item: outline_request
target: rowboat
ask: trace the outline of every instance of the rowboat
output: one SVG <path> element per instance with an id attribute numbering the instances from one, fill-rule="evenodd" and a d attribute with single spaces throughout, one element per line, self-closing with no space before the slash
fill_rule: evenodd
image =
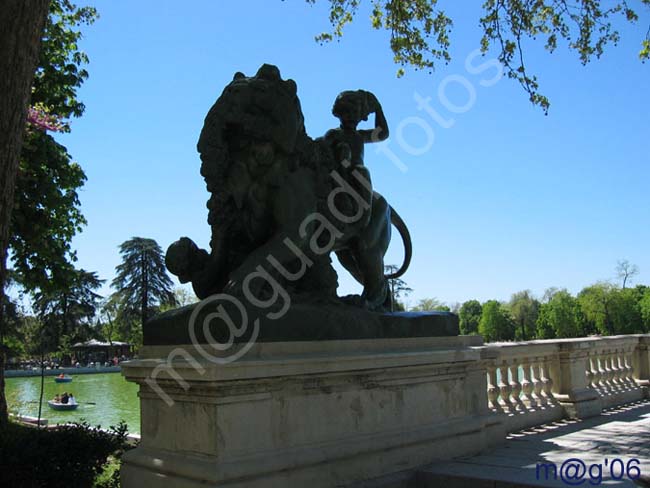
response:
<path id="1" fill-rule="evenodd" d="M 67 404 L 55 402 L 52 400 L 48 400 L 48 404 L 53 410 L 62 411 L 68 411 L 75 410 L 77 409 L 79 405 L 75 403 L 76 404 Z"/>
<path id="2" fill-rule="evenodd" d="M 64 375 L 66 376 L 59 376 L 55 377 L 55 382 L 58 383 L 67 383 L 72 382 L 73 378 L 70 376 Z"/>

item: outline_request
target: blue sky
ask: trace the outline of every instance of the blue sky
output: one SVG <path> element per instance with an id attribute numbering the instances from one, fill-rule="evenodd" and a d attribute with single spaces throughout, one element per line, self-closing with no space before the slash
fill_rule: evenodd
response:
<path id="1" fill-rule="evenodd" d="M 489 87 L 480 83 L 495 78 L 496 68 L 468 71 L 464 63 L 480 42 L 480 3 L 441 2 L 455 21 L 451 47 L 452 63 L 439 65 L 434 74 L 410 71 L 398 80 L 385 33 L 372 30 L 364 9 L 340 42 L 320 46 L 313 37 L 329 27 L 325 0 L 312 7 L 303 0 L 194 1 L 94 1 L 102 18 L 86 29 L 82 47 L 90 57 L 89 78 L 78 94 L 88 108 L 83 117 L 72 122 L 72 133 L 57 137 L 86 171 L 88 181 L 79 196 L 89 225 L 74 240 L 81 266 L 110 281 L 119 262 L 118 244 L 133 236 L 154 237 L 163 248 L 185 234 L 205 248 L 209 242 L 205 191 L 195 147 L 205 114 L 237 70 L 252 75 L 262 63 L 276 64 L 284 77 L 296 80 L 309 135 L 316 137 L 338 124 L 330 112 L 333 100 L 341 90 L 362 88 L 373 92 L 382 104 L 392 132 L 387 147 L 407 169 L 403 172 L 384 151 L 367 146 L 365 161 L 373 177 L 373 183 L 409 225 L 414 243 L 414 259 L 404 279 L 414 290 L 409 301 L 432 296 L 447 302 L 509 298 L 513 292 L 528 288 L 540 296 L 549 286 L 565 287 L 574 292 L 598 280 L 612 279 L 618 259 L 628 259 L 642 269 L 636 281 L 650 284 L 649 159 L 650 64 L 642 64 L 636 57 L 649 20 L 646 14 L 637 26 L 622 25 L 622 42 L 585 67 L 562 45 L 553 56 L 530 44 L 526 65 L 538 74 L 542 90 L 552 101 L 549 115 L 530 105 L 522 88 L 505 77 Z M 345 272 L 339 272 L 340 294 L 360 290 Z M 402 246 L 396 237 L 385 262 L 401 263 Z M 415 96 L 431 98 L 430 105 L 444 125 L 419 108 Z M 474 69 L 497 54 L 493 51 L 485 58 L 471 59 Z"/>

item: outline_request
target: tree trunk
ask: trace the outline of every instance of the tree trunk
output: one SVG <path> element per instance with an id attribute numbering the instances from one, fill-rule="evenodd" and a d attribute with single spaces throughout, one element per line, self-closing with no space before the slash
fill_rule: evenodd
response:
<path id="1" fill-rule="evenodd" d="M 142 275 L 143 279 L 142 286 L 143 289 L 142 294 L 142 301 L 141 320 L 142 332 L 144 332 L 144 326 L 148 316 L 148 288 L 147 257 L 146 252 L 144 249 L 142 252 Z"/>
<path id="2" fill-rule="evenodd" d="M 0 90 L 0 177 L 0 303 L 3 303 L 6 272 L 7 251 L 14 198 L 15 179 L 17 172 L 28 105 L 34 73 L 37 66 L 41 35 L 47 18 L 49 0 L 4 0 L 0 12 Z M 0 427 L 4 426 L 8 421 L 6 400 L 4 392 L 4 376 L 5 352 L 4 343 L 0 342 Z M 0 338 L 5 338 L 3 333 L 5 326 L 2 308 L 0 307 Z"/>

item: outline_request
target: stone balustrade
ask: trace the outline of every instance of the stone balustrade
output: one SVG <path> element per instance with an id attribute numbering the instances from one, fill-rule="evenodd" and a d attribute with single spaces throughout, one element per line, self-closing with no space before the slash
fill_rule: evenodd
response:
<path id="1" fill-rule="evenodd" d="M 549 340 L 509 343 L 489 343 L 480 348 L 487 375 L 487 407 L 502 419 L 506 431 L 512 432 L 564 418 L 584 418 L 599 414 L 604 409 L 647 398 L 650 384 L 650 335 L 625 335 L 618 336 Z"/>
<path id="2" fill-rule="evenodd" d="M 647 398 L 650 385 L 650 335 L 619 336 L 484 344 L 480 336 L 437 336 L 305 341 L 283 340 L 233 344 L 233 361 L 207 356 L 201 343 L 146 344 L 141 350 L 139 359 L 123 363 L 123 376 L 139 385 L 142 439 L 138 447 L 124 454 L 121 471 L 122 487 L 131 488 L 148 485 L 164 487 L 225 486 L 232 488 L 270 488 L 292 486 L 327 488 L 395 475 L 441 460 L 486 451 L 506 439 L 507 434 L 568 418 L 584 418 L 600 414 L 604 409 Z"/>

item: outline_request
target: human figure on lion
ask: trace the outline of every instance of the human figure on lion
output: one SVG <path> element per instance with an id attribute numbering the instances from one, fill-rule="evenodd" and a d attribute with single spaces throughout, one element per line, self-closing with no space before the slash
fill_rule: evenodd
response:
<path id="1" fill-rule="evenodd" d="M 384 225 L 390 220 L 390 207 L 381 195 L 373 191 L 369 169 L 364 164 L 364 144 L 385 141 L 389 135 L 388 125 L 380 103 L 374 94 L 365 90 L 343 91 L 337 96 L 332 109 L 332 114 L 340 120 L 340 126 L 327 132 L 324 137 L 341 166 L 338 170 L 346 181 L 362 198 L 365 203 L 364 213 L 357 224 L 363 237 L 350 243 L 349 247 L 336 251 L 339 262 L 365 287 L 362 296 L 351 298 L 351 302 L 357 300 L 368 301 L 378 307 L 381 296 L 390 299 L 387 292 L 387 282 L 384 276 L 383 257 L 386 250 L 383 245 L 372 249 L 361 244 L 367 242 L 386 242 L 386 248 L 390 238 L 390 225 Z M 366 121 L 371 113 L 375 113 L 375 127 L 371 129 L 358 129 L 359 122 Z M 390 309 L 390 304 L 387 300 L 383 307 Z"/>

